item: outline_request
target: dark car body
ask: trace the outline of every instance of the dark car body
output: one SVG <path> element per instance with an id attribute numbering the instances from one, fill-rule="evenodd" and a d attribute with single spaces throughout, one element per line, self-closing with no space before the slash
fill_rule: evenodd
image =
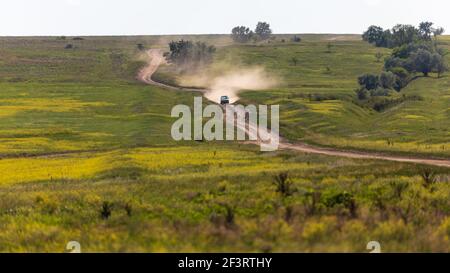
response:
<path id="1" fill-rule="evenodd" d="M 220 100 L 220 104 L 223 105 L 231 103 L 229 101 L 229 97 L 227 96 L 221 96 Z"/>

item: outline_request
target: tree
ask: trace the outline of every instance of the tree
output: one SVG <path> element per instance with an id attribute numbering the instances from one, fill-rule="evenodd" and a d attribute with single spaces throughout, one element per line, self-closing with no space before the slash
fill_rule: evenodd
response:
<path id="1" fill-rule="evenodd" d="M 193 43 L 190 41 L 181 40 L 179 41 L 173 41 L 169 43 L 170 52 L 168 56 L 169 61 L 176 64 L 181 68 L 196 68 L 212 61 L 212 56 L 215 51 L 216 50 L 214 46 L 209 46 L 206 44 L 201 42 Z"/>
<path id="2" fill-rule="evenodd" d="M 375 45 L 377 47 L 390 47 L 391 42 L 392 38 L 392 34 L 390 30 L 382 30 L 384 29 L 378 26 L 370 26 L 366 32 L 364 32 L 362 36 L 363 40 Z"/>
<path id="3" fill-rule="evenodd" d="M 394 73 L 396 77 L 396 81 L 395 86 L 394 85 L 395 90 L 399 91 L 403 88 L 408 84 L 410 78 L 410 74 L 409 73 L 405 68 L 401 67 L 394 67 L 390 69 L 390 72 Z"/>
<path id="4" fill-rule="evenodd" d="M 272 31 L 269 24 L 265 22 L 258 22 L 257 27 L 256 25 L 255 33 L 258 37 L 261 40 L 265 40 L 271 37 Z"/>
<path id="5" fill-rule="evenodd" d="M 387 71 L 389 72 L 382 72 L 380 75 L 379 80 L 379 84 L 382 88 L 389 89 L 393 89 L 395 85 L 397 78 L 396 80 L 396 76 L 394 73 Z"/>
<path id="6" fill-rule="evenodd" d="M 372 90 L 377 88 L 379 85 L 379 77 L 378 75 L 370 74 L 365 74 L 358 77 L 358 82 L 361 86 L 362 87 L 368 90 Z"/>
<path id="7" fill-rule="evenodd" d="M 409 25 L 397 24 L 392 30 L 392 45 L 395 46 L 399 46 L 407 44 L 412 43 L 418 40 L 419 36 L 419 30 L 414 27 L 415 26 Z"/>
<path id="8" fill-rule="evenodd" d="M 433 34 L 435 42 L 435 46 L 437 43 L 438 36 L 442 35 L 445 31 L 444 28 L 440 27 L 433 29 Z"/>
<path id="9" fill-rule="evenodd" d="M 433 27 L 432 29 L 433 23 L 431 22 L 421 22 L 419 26 L 419 34 L 422 39 L 427 41 L 431 40 L 431 36 L 433 32 Z"/>
<path id="10" fill-rule="evenodd" d="M 435 38 L 438 36 L 442 35 L 445 31 L 444 28 L 440 27 L 433 29 L 433 34 Z"/>
<path id="11" fill-rule="evenodd" d="M 444 59 L 440 54 L 436 53 L 435 52 L 432 56 L 432 66 L 434 71 L 438 74 L 438 78 L 440 78 L 443 73 L 447 71 L 448 71 L 448 66 Z"/>
<path id="12" fill-rule="evenodd" d="M 235 42 L 244 43 L 250 41 L 254 34 L 248 27 L 242 26 L 237 26 L 232 29 L 232 38 Z"/>
<path id="13" fill-rule="evenodd" d="M 423 49 L 419 49 L 418 51 L 413 53 L 410 58 L 410 60 L 412 67 L 415 72 L 419 72 L 424 74 L 426 78 L 431 71 L 432 73 L 433 67 L 433 61 L 432 54 L 428 51 Z"/>
<path id="14" fill-rule="evenodd" d="M 377 46 L 380 46 L 381 42 L 383 39 L 383 35 L 384 31 L 383 28 L 377 26 L 371 25 L 366 32 L 364 32 L 362 36 L 363 40 L 368 42 Z"/>
<path id="15" fill-rule="evenodd" d="M 369 98 L 370 98 L 370 93 L 367 89 L 363 88 L 361 88 L 356 91 L 358 99 L 361 100 L 365 100 Z"/>

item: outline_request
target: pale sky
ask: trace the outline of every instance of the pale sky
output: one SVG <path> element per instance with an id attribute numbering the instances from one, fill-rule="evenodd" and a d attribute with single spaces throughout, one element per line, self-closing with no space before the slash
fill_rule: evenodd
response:
<path id="1" fill-rule="evenodd" d="M 387 28 L 399 23 L 408 23 L 416 25 L 422 21 L 432 21 L 450 31 L 450 1 L 446 0 L 281 0 L 0 0 L 0 36 L 79 35 L 138 35 L 181 34 L 213 34 L 229 33 L 232 27 L 238 25 L 246 25 L 253 28 L 258 21 L 268 21 L 275 33 L 360 33 L 370 25 L 375 24 Z"/>

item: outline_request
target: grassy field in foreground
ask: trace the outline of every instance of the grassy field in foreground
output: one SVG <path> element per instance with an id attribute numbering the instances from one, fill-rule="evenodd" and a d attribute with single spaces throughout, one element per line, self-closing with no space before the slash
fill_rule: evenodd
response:
<path id="1" fill-rule="evenodd" d="M 171 251 L 249 251 L 254 252 L 341 251 L 364 252 L 367 242 L 378 239 L 384 251 L 450 251 L 450 204 L 448 198 L 450 194 L 450 173 L 448 169 L 436 169 L 435 182 L 427 186 L 421 176 L 420 168 L 405 164 L 332 158 L 288 152 L 262 153 L 251 147 L 212 146 L 205 144 L 197 147 L 141 148 L 105 152 L 74 154 L 59 157 L 43 157 L 0 160 L 0 170 L 4 174 L 0 188 L 0 251 L 41 251 L 63 252 L 68 241 L 80 241 L 83 252 L 100 251 L 166 252 Z M 290 191 L 283 193 L 277 191 L 274 176 L 289 171 Z"/>
<path id="2" fill-rule="evenodd" d="M 390 153 L 422 154 L 430 156 L 446 157 L 450 156 L 450 85 L 448 73 L 438 80 L 435 74 L 428 78 L 420 78 L 414 81 L 400 93 L 407 98 L 404 102 L 380 113 L 357 104 L 355 90 L 358 86 L 357 77 L 365 73 L 379 73 L 383 66 L 383 60 L 377 62 L 376 53 L 381 52 L 385 58 L 391 53 L 389 49 L 377 48 L 350 35 L 345 36 L 305 35 L 300 43 L 289 42 L 289 37 L 280 36 L 273 42 L 261 44 L 231 45 L 219 48 L 215 61 L 208 69 L 209 73 L 219 75 L 240 67 L 263 67 L 279 79 L 279 85 L 273 89 L 262 91 L 250 91 L 241 93 L 243 103 L 280 104 L 280 119 L 282 134 L 291 140 L 307 142 L 325 146 L 353 149 L 392 152 Z M 159 73 L 159 77 L 173 82 L 177 80 L 170 67 L 165 67 Z M 448 36 L 442 36 L 439 42 L 440 46 L 450 50 L 450 41 Z M 294 57 L 298 63 L 293 62 Z"/>
<path id="3" fill-rule="evenodd" d="M 435 168 L 381 161 L 355 160 L 282 151 L 262 154 L 256 147 L 233 143 L 175 142 L 170 139 L 170 109 L 177 104 L 192 104 L 193 93 L 171 91 L 141 84 L 133 78 L 142 64 L 135 44 L 142 43 L 147 47 L 165 47 L 168 40 L 180 37 L 84 37 L 83 41 L 53 37 L 31 38 L 0 38 L 0 201 L 0 252 L 64 252 L 68 241 L 79 241 L 84 252 L 248 251 L 252 252 L 311 251 L 364 252 L 368 241 L 379 240 L 383 251 L 450 251 L 450 169 Z M 372 63 L 375 50 L 349 36 L 307 35 L 299 45 L 277 43 L 263 46 L 236 46 L 224 35 L 188 37 L 219 45 L 218 58 L 233 55 L 249 65 L 255 61 L 286 78 L 285 85 L 273 90 L 244 93 L 245 101 L 279 102 L 284 107 L 282 121 L 284 133 L 294 139 L 310 140 L 313 135 L 321 145 L 329 142 L 334 134 L 339 145 L 345 132 L 366 132 L 369 144 L 380 140 L 358 119 L 350 118 L 351 112 L 367 122 L 390 113 L 377 114 L 350 104 L 355 74 L 378 70 L 381 64 Z M 392 115 L 405 111 L 417 120 L 419 115 L 437 118 L 426 126 L 445 125 L 448 120 L 440 111 L 447 100 L 432 100 L 434 108 L 419 114 L 415 104 L 401 105 Z M 445 140 L 443 126 L 430 135 L 406 123 L 402 129 L 417 141 L 432 138 L 441 145 Z M 435 95 L 446 85 L 445 79 L 419 79 L 406 92 L 421 92 L 427 81 L 436 85 Z M 316 94 L 320 91 L 340 97 L 319 102 L 306 100 L 302 94 Z M 310 56 L 301 66 L 290 67 L 286 53 Z M 327 129 L 320 134 L 319 122 L 334 122 L 343 128 Z M 322 74 L 322 66 L 333 55 L 332 75 Z M 282 180 L 285 173 L 289 173 L 283 191 L 277 190 L 275 176 Z M 333 41 L 333 50 L 344 53 L 324 53 L 327 41 Z M 300 72 L 310 74 L 312 81 L 299 77 Z M 314 50 L 321 54 L 317 59 L 307 52 Z M 396 129 L 403 118 L 389 125 Z M 300 115 L 307 117 L 301 122 L 309 128 L 300 126 Z M 340 66 L 353 67 L 350 72 Z M 74 48 L 64 49 L 69 42 Z M 340 110 L 350 114 L 337 115 Z M 420 148 L 419 152 L 431 152 Z"/>

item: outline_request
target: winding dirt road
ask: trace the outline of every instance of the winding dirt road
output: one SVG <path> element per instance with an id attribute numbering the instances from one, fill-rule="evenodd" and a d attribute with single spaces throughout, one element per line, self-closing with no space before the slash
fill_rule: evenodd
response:
<path id="1" fill-rule="evenodd" d="M 279 148 L 297 151 L 307 153 L 318 154 L 341 157 L 360 159 L 373 159 L 409 163 L 421 164 L 444 167 L 450 167 L 450 159 L 431 159 L 415 157 L 398 156 L 392 155 L 374 153 L 353 151 L 347 151 L 328 148 L 323 148 L 301 143 L 290 143 L 280 137 L 280 143 Z M 151 49 L 146 52 L 148 56 L 148 65 L 140 71 L 137 77 L 141 82 L 173 90 L 177 90 L 195 92 L 200 92 L 204 95 L 209 91 L 205 89 L 180 88 L 153 81 L 151 77 L 157 71 L 158 67 L 166 62 L 162 50 L 155 49 Z M 249 129 L 244 127 L 243 130 L 249 133 Z M 249 128 L 256 126 L 256 125 L 249 124 Z M 255 144 L 259 142 L 253 142 L 249 141 L 249 143 Z"/>

